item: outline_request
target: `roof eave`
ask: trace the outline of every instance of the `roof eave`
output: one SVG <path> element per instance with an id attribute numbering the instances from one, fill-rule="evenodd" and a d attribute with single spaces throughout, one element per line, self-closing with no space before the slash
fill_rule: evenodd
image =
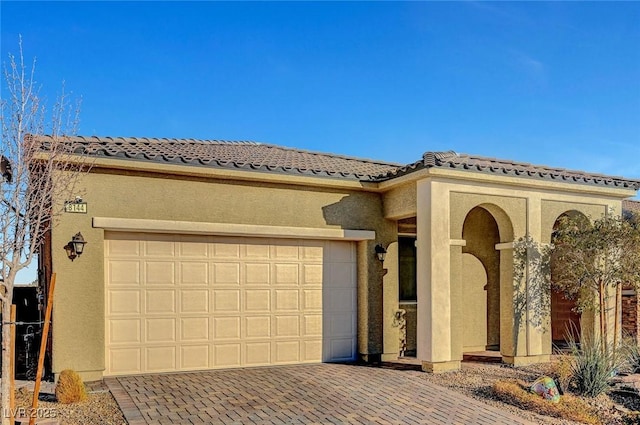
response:
<path id="1" fill-rule="evenodd" d="M 470 181 L 528 188 L 546 190 L 552 189 L 567 192 L 576 192 L 624 199 L 635 195 L 640 182 L 633 180 L 625 180 L 630 185 L 626 186 L 622 185 L 618 186 L 584 182 L 560 180 L 530 176 L 519 176 L 500 173 L 462 169 L 440 166 L 429 167 L 419 166 L 414 168 L 409 172 L 394 176 L 389 179 L 379 182 L 380 189 L 384 192 L 395 187 L 427 178 L 445 178 L 460 181 Z"/>

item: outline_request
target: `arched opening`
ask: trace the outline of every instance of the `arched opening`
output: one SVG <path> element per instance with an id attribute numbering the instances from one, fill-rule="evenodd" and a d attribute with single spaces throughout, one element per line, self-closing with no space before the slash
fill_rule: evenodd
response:
<path id="1" fill-rule="evenodd" d="M 559 348 L 564 348 L 570 338 L 577 342 L 580 342 L 581 326 L 581 314 L 575 311 L 576 307 L 576 300 L 567 298 L 559 289 L 552 288 L 550 305 L 551 315 L 551 331 L 552 343 Z M 572 210 L 565 212 L 558 217 L 554 223 L 553 230 L 551 237 L 551 242 L 555 243 L 555 232 L 558 228 L 562 219 L 566 217 L 576 220 L 582 226 L 589 226 L 589 219 L 579 211 Z M 555 255 L 552 255 L 550 259 L 551 263 L 551 280 L 553 283 L 558 272 L 558 267 L 562 267 Z"/>
<path id="2" fill-rule="evenodd" d="M 500 350 L 500 252 L 496 250 L 496 244 L 501 243 L 498 223 L 490 211 L 481 206 L 471 209 L 464 220 L 462 236 L 466 243 L 462 250 L 462 279 L 463 325 L 462 346 L 463 352 L 494 350 Z"/>

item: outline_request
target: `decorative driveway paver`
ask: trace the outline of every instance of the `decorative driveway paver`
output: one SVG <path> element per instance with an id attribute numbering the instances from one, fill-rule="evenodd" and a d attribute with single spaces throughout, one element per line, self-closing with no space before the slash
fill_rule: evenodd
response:
<path id="1" fill-rule="evenodd" d="M 105 380 L 120 405 L 130 425 L 145 424 L 373 424 L 532 424 L 525 420 L 460 394 L 427 382 L 421 372 L 335 364 L 304 365 L 178 373 L 109 378 Z"/>

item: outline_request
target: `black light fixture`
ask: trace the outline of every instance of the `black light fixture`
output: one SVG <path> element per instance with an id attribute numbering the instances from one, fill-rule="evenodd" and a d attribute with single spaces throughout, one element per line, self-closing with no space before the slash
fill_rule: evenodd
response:
<path id="1" fill-rule="evenodd" d="M 69 259 L 73 260 L 83 254 L 84 246 L 87 243 L 82 236 L 81 232 L 76 233 L 70 241 L 64 247 L 65 250 Z"/>
<path id="2" fill-rule="evenodd" d="M 384 262 L 387 251 L 382 245 L 379 244 L 375 246 L 375 253 L 378 260 L 382 263 Z"/>

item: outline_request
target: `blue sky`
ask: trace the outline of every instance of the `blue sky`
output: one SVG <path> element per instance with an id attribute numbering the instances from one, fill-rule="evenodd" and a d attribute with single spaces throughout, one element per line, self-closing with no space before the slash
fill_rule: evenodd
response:
<path id="1" fill-rule="evenodd" d="M 399 2 L 258 2 L 1 2 L 1 60 L 16 49 L 18 34 L 22 34 L 26 58 L 38 57 L 37 74 L 44 95 L 53 100 L 64 79 L 67 88 L 83 98 L 80 135 L 134 136 L 248 140 L 406 163 L 415 161 L 427 150 L 449 150 L 640 178 L 640 3 L 636 2 Z"/>
<path id="2" fill-rule="evenodd" d="M 44 96 L 53 102 L 64 80 L 67 88 L 83 98 L 80 135 L 164 137 L 255 141 L 404 163 L 417 161 L 426 150 L 450 150 L 640 179 L 640 2 L 261 2 L 0 2 L 1 61 L 17 51 L 18 34 L 22 35 L 26 59 L 37 58 L 37 78 Z"/>

